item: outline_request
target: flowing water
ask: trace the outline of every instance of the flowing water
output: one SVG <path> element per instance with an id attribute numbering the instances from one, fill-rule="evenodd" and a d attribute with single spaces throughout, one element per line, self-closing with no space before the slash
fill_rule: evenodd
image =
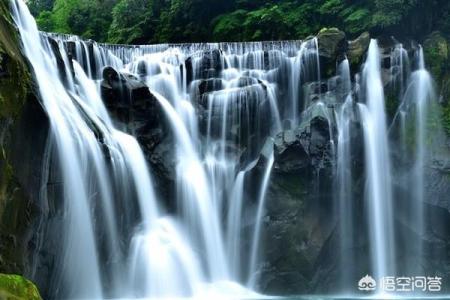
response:
<path id="1" fill-rule="evenodd" d="M 364 127 L 365 146 L 366 150 L 367 178 L 366 197 L 370 228 L 371 253 L 373 261 L 374 273 L 376 277 L 388 276 L 395 273 L 395 254 L 393 226 L 392 189 L 392 176 L 387 135 L 387 122 L 383 89 L 381 77 L 381 63 L 379 49 L 376 41 L 372 40 L 369 47 L 367 59 L 364 66 L 362 77 L 366 103 L 364 104 L 359 104 L 361 116 Z"/>
<path id="2" fill-rule="evenodd" d="M 338 66 L 336 76 L 328 81 L 327 92 L 323 91 L 318 40 L 279 42 L 184 44 L 175 45 L 123 46 L 88 43 L 74 36 L 40 33 L 23 0 L 13 0 L 12 5 L 13 17 L 19 29 L 24 52 L 32 66 L 43 105 L 51 124 L 50 152 L 56 155 L 63 184 L 63 226 L 60 233 L 63 237 L 57 271 L 49 279 L 55 298 L 72 299 L 207 297 L 230 295 L 235 298 L 262 297 L 256 293 L 265 258 L 260 246 L 264 224 L 266 197 L 271 181 L 271 173 L 276 161 L 273 138 L 282 131 L 296 128 L 319 116 L 327 121 L 332 155 L 336 166 L 335 205 L 340 237 L 340 268 L 343 293 L 353 291 L 352 272 L 348 267 L 354 254 L 356 227 L 354 216 L 359 202 L 354 190 L 353 150 L 354 122 L 361 122 L 364 138 L 365 170 L 364 207 L 370 242 L 370 269 L 375 277 L 396 275 L 396 249 L 394 227 L 393 167 L 391 161 L 390 128 L 399 126 L 401 151 L 407 152 L 407 128 L 412 124 L 414 135 L 412 173 L 405 181 L 412 186 L 409 210 L 419 237 L 424 235 L 425 166 L 427 159 L 427 122 L 430 104 L 434 98 L 432 80 L 425 68 L 423 53 L 419 50 L 417 69 L 411 73 L 406 50 L 399 44 L 391 54 L 391 83 L 399 94 L 399 108 L 390 127 L 386 111 L 380 52 L 376 39 L 371 41 L 361 76 L 351 77 L 349 60 L 345 59 Z M 155 191 L 148 163 L 133 133 L 110 117 L 100 95 L 100 86 L 103 70 L 108 66 L 144 82 L 162 110 L 173 140 L 176 214 L 165 207 L 166 200 Z M 258 167 L 261 175 L 254 194 L 248 193 L 247 179 Z M 419 246 L 419 258 L 423 253 L 423 246 Z"/>

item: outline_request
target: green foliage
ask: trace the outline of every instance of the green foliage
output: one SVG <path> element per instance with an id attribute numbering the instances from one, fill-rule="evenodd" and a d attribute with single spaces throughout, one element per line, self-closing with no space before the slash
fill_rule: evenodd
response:
<path id="1" fill-rule="evenodd" d="M 113 9 L 112 13 L 113 19 L 108 34 L 108 40 L 113 43 L 122 43 L 131 44 L 138 43 L 140 40 L 145 41 L 151 38 L 154 33 L 152 24 L 150 24 L 152 20 L 152 10 L 149 6 L 151 2 L 148 0 L 121 0 Z M 149 30 L 145 31 L 147 27 Z"/>
<path id="2" fill-rule="evenodd" d="M 52 10 L 54 4 L 54 0 L 29 0 L 27 3 L 29 7 L 30 11 L 34 16 L 38 16 L 41 12 L 45 11 L 49 11 Z"/>
<path id="3" fill-rule="evenodd" d="M 363 8 L 352 8 L 354 9 L 349 8 L 344 10 L 341 15 L 344 19 L 344 28 L 347 32 L 352 33 L 358 33 L 364 31 L 368 29 L 370 25 L 370 10 Z"/>
<path id="4" fill-rule="evenodd" d="M 29 0 L 28 5 L 37 17 L 40 29 L 66 33 L 75 33 L 87 38 L 92 38 L 102 42 L 125 43 L 191 42 L 218 41 L 299 39 L 304 38 L 324 27 L 336 27 L 348 33 L 350 38 L 355 37 L 365 31 L 377 34 L 395 35 L 399 33 L 419 39 L 437 29 L 446 34 L 450 34 L 450 1 L 444 0 L 217 0 L 213 1 L 201 0 Z"/>
<path id="5" fill-rule="evenodd" d="M 448 135 L 450 135 L 450 104 L 447 104 L 447 105 L 443 107 L 443 125 L 445 130 Z"/>
<path id="6" fill-rule="evenodd" d="M 70 33 L 71 29 L 69 25 L 68 20 L 73 10 L 79 5 L 81 1 L 77 0 L 55 0 L 52 12 L 51 20 L 53 24 L 53 29 L 57 32 L 66 33 Z"/>
<path id="7" fill-rule="evenodd" d="M 345 8 L 345 5 L 343 0 L 328 0 L 319 7 L 319 13 L 323 15 L 333 14 L 337 14 Z"/>
<path id="8" fill-rule="evenodd" d="M 213 35 L 216 41 L 222 41 L 245 40 L 245 36 L 243 31 L 239 30 L 246 19 L 247 11 L 245 10 L 238 10 L 229 14 L 218 16 L 213 22 Z"/>
<path id="9" fill-rule="evenodd" d="M 17 275 L 10 275 L 0 274 L 0 299 L 23 300 L 41 300 L 39 293 L 35 285 L 29 281 L 22 277 Z"/>
<path id="10" fill-rule="evenodd" d="M 417 3 L 418 0 L 375 0 L 375 13 L 372 20 L 374 26 L 386 27 L 394 25 L 401 21 Z"/>
<path id="11" fill-rule="evenodd" d="M 52 17 L 52 12 L 50 11 L 41 11 L 36 19 L 37 24 L 40 29 L 40 30 L 49 32 L 56 31 L 54 28 Z"/>

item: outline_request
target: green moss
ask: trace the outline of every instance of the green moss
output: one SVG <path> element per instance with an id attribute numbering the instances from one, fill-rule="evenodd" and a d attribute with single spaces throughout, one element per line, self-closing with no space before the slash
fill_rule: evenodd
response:
<path id="1" fill-rule="evenodd" d="M 11 300 L 42 300 L 38 290 L 34 284 L 30 281 L 26 279 L 21 276 L 15 275 L 10 275 L 0 274 L 0 299 Z"/>
<path id="2" fill-rule="evenodd" d="M 305 193 L 306 188 L 303 185 L 305 184 L 302 182 L 298 182 L 297 177 L 295 176 L 283 176 L 281 181 L 280 179 L 279 183 L 280 187 L 293 197 L 293 198 L 298 199 L 302 199 Z M 294 204 L 298 206 L 298 203 Z"/>
<path id="3" fill-rule="evenodd" d="M 393 89 L 386 94 L 385 101 L 385 106 L 387 114 L 389 118 L 393 118 L 397 110 L 398 106 L 398 97 L 396 96 L 397 92 L 397 90 Z"/>
<path id="4" fill-rule="evenodd" d="M 428 36 L 424 43 L 424 52 L 426 60 L 427 67 L 433 75 L 434 78 L 441 81 L 448 70 L 448 66 L 449 52 L 447 40 L 438 32 L 434 32 Z"/>
<path id="5" fill-rule="evenodd" d="M 443 107 L 443 126 L 447 134 L 450 135 L 450 103 L 447 104 L 447 105 Z"/>
<path id="6" fill-rule="evenodd" d="M 11 17 L 8 5 L 11 1 L 0 0 L 0 242 L 0 271 L 11 273 L 23 273 L 25 261 L 28 256 L 25 252 L 27 248 L 23 240 L 30 225 L 30 219 L 33 212 L 29 200 L 22 187 L 13 168 L 10 157 L 11 147 L 11 141 L 15 138 L 13 135 L 14 129 L 22 113 L 26 101 L 37 101 L 28 62 L 21 52 L 19 35 Z M 13 278 L 0 277 L 0 299 L 41 299 L 7 293 L 3 288 L 6 281 L 10 282 Z"/>
<path id="7" fill-rule="evenodd" d="M 15 117 L 19 114 L 29 94 L 30 88 L 31 77 L 29 73 L 27 64 L 21 54 L 18 34 L 10 15 L 7 5 L 8 1 L 1 1 L 0 4 L 0 118 Z"/>

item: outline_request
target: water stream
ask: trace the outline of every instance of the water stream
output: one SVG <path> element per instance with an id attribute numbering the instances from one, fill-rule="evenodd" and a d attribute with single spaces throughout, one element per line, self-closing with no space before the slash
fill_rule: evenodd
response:
<path id="1" fill-rule="evenodd" d="M 407 152 L 408 128 L 412 124 L 414 136 L 412 173 L 404 181 L 411 185 L 409 213 L 414 221 L 419 243 L 418 258 L 423 254 L 425 183 L 424 170 L 429 154 L 426 147 L 430 104 L 435 98 L 431 76 L 426 70 L 422 50 L 418 51 L 418 69 L 410 72 L 407 51 L 399 44 L 391 54 L 391 84 L 396 87 L 401 100 L 391 125 L 386 109 L 380 52 L 376 39 L 371 41 L 361 75 L 352 79 L 349 60 L 343 59 L 339 64 L 336 77 L 328 81 L 328 91 L 324 91 L 317 37 L 306 41 L 128 46 L 106 45 L 83 41 L 75 36 L 40 33 L 23 0 L 11 0 L 13 17 L 19 29 L 24 53 L 29 60 L 36 80 L 42 104 L 51 124 L 50 147 L 56 155 L 63 185 L 62 199 L 64 219 L 60 233 L 63 240 L 57 267 L 51 278 L 54 299 L 161 298 L 231 295 L 238 298 L 259 297 L 259 277 L 264 267 L 264 252 L 261 248 L 261 238 L 264 232 L 266 199 L 276 158 L 274 139 L 282 130 L 297 129 L 317 117 L 326 120 L 332 159 L 336 166 L 335 191 L 337 229 L 340 233 L 340 277 L 344 292 L 352 291 L 354 267 L 351 271 L 346 266 L 353 258 L 356 232 L 355 215 L 362 198 L 369 239 L 369 268 L 375 278 L 397 274 L 393 182 L 394 178 L 390 132 L 399 127 L 401 151 Z M 120 74 L 145 83 L 163 113 L 174 148 L 174 193 L 175 213 L 166 207 L 167 200 L 156 191 L 151 169 L 133 131 L 121 125 L 110 116 L 100 94 L 100 85 L 104 67 L 113 67 Z M 364 138 L 364 195 L 359 197 L 354 192 L 353 138 L 354 122 L 360 122 Z M 252 195 L 247 180 L 256 169 L 261 175 Z"/>

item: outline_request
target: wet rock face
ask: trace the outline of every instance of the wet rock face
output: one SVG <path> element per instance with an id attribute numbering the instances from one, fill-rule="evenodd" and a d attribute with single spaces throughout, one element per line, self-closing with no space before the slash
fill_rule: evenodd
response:
<path id="1" fill-rule="evenodd" d="M 318 170 L 325 167 L 331 163 L 332 157 L 329 132 L 330 133 L 328 121 L 321 117 L 315 117 L 305 126 L 301 126 L 293 130 L 288 130 L 281 133 L 275 138 L 275 164 L 274 168 L 275 172 L 281 172 L 286 173 L 293 172 L 307 168 L 312 167 Z"/>
<path id="2" fill-rule="evenodd" d="M 67 71 L 65 67 L 65 63 L 61 54 L 58 43 L 57 41 L 50 37 L 47 37 L 51 50 L 55 56 L 58 69 L 59 73 L 61 76 L 64 82 L 66 82 L 68 77 Z M 70 62 L 71 73 L 72 71 L 72 77 L 73 75 L 73 66 Z"/>
<path id="3" fill-rule="evenodd" d="M 9 15 L 8 1 L 1 1 L 0 6 L 0 131 L 0 267 L 0 272 L 31 275 L 34 255 L 37 251 L 37 231 L 39 216 L 44 215 L 49 203 L 43 203 L 38 195 L 42 185 L 42 178 L 43 160 L 48 134 L 48 119 L 41 106 L 32 82 L 32 74 L 26 60 L 20 53 L 18 34 Z M 21 299 L 41 299 L 32 295 L 22 294 L 27 288 L 25 282 L 16 278 L 0 275 L 0 298 L 10 294 Z M 14 294 L 16 290 L 21 293 Z"/>
<path id="4" fill-rule="evenodd" d="M 328 122 L 318 115 L 312 118 L 310 122 L 302 125 L 295 129 L 282 132 L 275 138 L 274 147 L 275 161 L 266 199 L 266 216 L 264 220 L 263 248 L 265 260 L 260 267 L 261 281 L 260 289 L 266 293 L 286 295 L 308 293 L 311 289 L 310 284 L 315 272 L 315 263 L 325 242 L 333 228 L 331 205 L 330 201 L 333 197 L 332 178 L 331 149 Z"/>
<path id="5" fill-rule="evenodd" d="M 324 28 L 318 33 L 317 37 L 319 50 L 321 69 L 322 73 L 328 76 L 332 76 L 335 69 L 336 61 L 341 61 L 345 58 L 345 54 L 347 50 L 348 44 L 345 33 L 341 31 L 336 28 Z"/>
<path id="6" fill-rule="evenodd" d="M 115 116 L 117 120 L 125 124 L 140 122 L 144 122 L 146 124 L 134 124 L 135 130 L 143 130 L 143 126 L 154 126 L 159 123 L 159 115 L 157 110 L 156 99 L 150 92 L 146 84 L 131 74 L 121 73 L 117 72 L 112 67 L 108 67 L 103 70 L 103 80 L 101 84 L 101 94 L 106 106 L 110 112 Z"/>
<path id="7" fill-rule="evenodd" d="M 150 91 L 145 83 L 138 78 L 130 74 L 118 72 L 110 66 L 103 70 L 103 79 L 101 83 L 101 96 L 113 120 L 117 123 L 117 127 L 126 131 L 135 136 L 142 148 L 151 167 L 156 189 L 166 199 L 174 199 L 173 194 L 175 190 L 175 173 L 176 163 L 174 159 L 174 143 L 168 126 L 165 122 L 161 108 L 156 98 Z M 175 205 L 171 200 L 167 205 L 169 209 L 173 209 Z"/>
<path id="8" fill-rule="evenodd" d="M 216 77 L 219 73 L 224 67 L 223 62 L 221 50 L 215 49 L 208 51 L 204 51 L 200 60 L 196 61 L 195 62 L 193 70 L 194 74 L 194 78 L 204 78 L 204 79 Z"/>
<path id="9" fill-rule="evenodd" d="M 359 65 L 362 61 L 363 60 L 363 56 L 366 52 L 369 46 L 370 42 L 370 35 L 368 32 L 364 32 L 357 38 L 355 40 L 349 41 L 348 46 L 348 57 L 352 65 L 355 66 Z"/>

